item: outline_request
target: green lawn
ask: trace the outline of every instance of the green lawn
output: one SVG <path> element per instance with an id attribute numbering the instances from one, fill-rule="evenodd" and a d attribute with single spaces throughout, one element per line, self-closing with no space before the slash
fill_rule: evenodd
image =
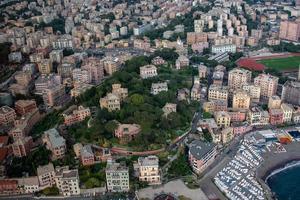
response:
<path id="1" fill-rule="evenodd" d="M 293 56 L 295 57 L 279 58 L 269 59 L 257 61 L 260 63 L 264 64 L 266 67 L 275 69 L 281 71 L 294 69 L 298 69 L 298 68 L 300 64 L 300 56 Z"/>

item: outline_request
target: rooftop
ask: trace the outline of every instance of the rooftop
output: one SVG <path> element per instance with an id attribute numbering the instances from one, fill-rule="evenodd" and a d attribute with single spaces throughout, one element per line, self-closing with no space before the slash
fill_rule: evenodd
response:
<path id="1" fill-rule="evenodd" d="M 196 158 L 200 160 L 201 159 L 216 146 L 214 143 L 209 143 L 198 140 L 194 140 L 189 146 L 189 150 L 192 155 Z"/>

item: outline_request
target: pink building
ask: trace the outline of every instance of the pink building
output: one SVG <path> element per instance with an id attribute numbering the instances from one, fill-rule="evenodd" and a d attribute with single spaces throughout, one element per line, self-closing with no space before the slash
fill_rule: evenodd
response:
<path id="1" fill-rule="evenodd" d="M 236 123 L 232 123 L 233 131 L 234 135 L 241 135 L 246 133 L 252 130 L 253 127 L 249 124 L 246 122 L 243 123 L 239 122 L 234 122 Z"/>
<path id="2" fill-rule="evenodd" d="M 200 53 L 202 53 L 205 48 L 209 48 L 209 43 L 207 42 L 202 42 L 193 44 L 192 45 L 191 47 L 193 51 Z"/>
<path id="3" fill-rule="evenodd" d="M 231 118 L 231 122 L 241 122 L 246 120 L 246 112 L 239 111 L 233 112 L 235 111 L 230 112 L 229 110 L 228 114 L 229 114 Z"/>
<path id="4" fill-rule="evenodd" d="M 121 139 L 124 142 L 126 142 L 130 141 L 135 138 L 137 134 L 141 131 L 141 129 L 140 125 L 136 124 L 119 124 L 116 130 L 115 131 L 115 135 L 116 137 Z"/>
<path id="5" fill-rule="evenodd" d="M 217 151 L 216 150 L 217 146 L 213 143 L 206 143 L 199 140 L 194 140 L 189 146 L 189 152 L 188 154 L 189 158 L 189 162 L 192 168 L 195 173 L 200 174 L 215 160 L 216 155 Z"/>
<path id="6" fill-rule="evenodd" d="M 270 123 L 272 125 L 278 125 L 283 124 L 283 120 L 284 114 L 282 110 L 280 109 L 269 109 Z"/>
<path id="7" fill-rule="evenodd" d="M 83 66 L 81 67 L 83 70 L 87 70 L 89 74 L 91 82 L 92 83 L 96 85 L 98 85 L 102 80 L 104 76 L 104 62 L 99 59 L 92 57 L 89 58 L 85 60 L 84 61 Z"/>
<path id="8" fill-rule="evenodd" d="M 0 108 L 0 125 L 7 125 L 11 124 L 15 121 L 16 115 L 15 110 L 7 106 L 4 106 Z"/>
<path id="9" fill-rule="evenodd" d="M 84 108 L 83 106 L 79 106 L 77 110 L 74 110 L 72 114 L 69 115 L 63 114 L 64 120 L 64 124 L 68 126 L 69 125 L 71 125 L 75 123 L 83 121 L 83 120 L 91 115 L 90 109 L 88 108 Z"/>
<path id="10" fill-rule="evenodd" d="M 87 166 L 92 165 L 95 163 L 95 156 L 92 149 L 91 145 L 86 145 L 81 149 L 80 156 L 81 162 L 83 166 Z"/>
<path id="11" fill-rule="evenodd" d="M 293 41 L 297 42 L 299 40 L 300 34 L 300 22 L 294 21 L 282 21 L 280 24 L 280 33 L 279 35 L 280 39 L 289 40 L 289 41 Z"/>

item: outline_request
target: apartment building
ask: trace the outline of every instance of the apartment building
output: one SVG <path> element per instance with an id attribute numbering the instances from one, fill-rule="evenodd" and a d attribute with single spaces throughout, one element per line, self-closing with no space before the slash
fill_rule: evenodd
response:
<path id="1" fill-rule="evenodd" d="M 38 64 L 38 69 L 41 74 L 50 74 L 53 69 L 53 67 L 52 63 L 50 59 L 42 59 Z"/>
<path id="2" fill-rule="evenodd" d="M 54 167 L 52 163 L 50 163 L 48 164 L 43 166 L 39 166 L 37 169 L 37 174 L 39 182 L 41 188 L 51 187 L 51 186 L 55 185 L 55 178 L 54 180 L 55 172 Z"/>
<path id="3" fill-rule="evenodd" d="M 68 126 L 78 122 L 80 122 L 86 119 L 86 118 L 91 116 L 91 113 L 89 108 L 86 108 L 82 106 L 77 106 L 79 107 L 70 114 L 68 116 L 67 114 L 63 114 L 64 120 L 64 124 Z"/>
<path id="4" fill-rule="evenodd" d="M 75 68 L 75 64 L 71 63 L 64 62 L 66 63 L 63 63 L 59 65 L 58 64 L 57 71 L 58 75 L 62 77 L 63 78 L 71 78 L 73 74 L 73 69 Z"/>
<path id="5" fill-rule="evenodd" d="M 154 185 L 161 184 L 161 179 L 159 165 L 159 160 L 157 156 L 150 156 L 146 157 L 139 157 L 138 160 L 138 168 L 139 180 L 145 182 L 146 182 L 150 185 Z"/>
<path id="6" fill-rule="evenodd" d="M 182 55 L 180 55 L 177 59 L 175 65 L 175 66 L 177 70 L 182 69 L 188 66 L 189 66 L 189 60 L 186 56 Z"/>
<path id="7" fill-rule="evenodd" d="M 33 111 L 37 109 L 37 106 L 35 100 L 19 100 L 15 102 L 15 108 L 16 112 L 20 115 L 24 115 Z"/>
<path id="8" fill-rule="evenodd" d="M 105 69 L 106 74 L 111 75 L 115 72 L 118 71 L 119 67 L 119 64 L 118 59 L 110 57 L 108 58 L 109 57 L 105 58 L 103 62 L 104 66 L 104 71 Z"/>
<path id="9" fill-rule="evenodd" d="M 108 160 L 105 172 L 106 172 L 106 183 L 107 191 L 110 192 L 128 192 L 129 190 L 129 171 L 128 167 L 126 167 L 125 163 L 118 163 L 114 161 L 110 160 Z"/>
<path id="10" fill-rule="evenodd" d="M 241 68 L 235 68 L 231 70 L 230 70 L 228 74 L 228 85 L 229 89 L 234 89 L 232 90 L 240 89 L 245 85 L 246 85 L 251 82 L 251 71 Z"/>
<path id="11" fill-rule="evenodd" d="M 42 139 L 43 142 L 46 146 L 52 153 L 52 159 L 60 159 L 64 157 L 66 150 L 66 143 L 65 139 L 61 136 L 60 135 L 58 131 L 54 128 L 53 128 L 44 132 Z"/>
<path id="12" fill-rule="evenodd" d="M 272 96 L 276 94 L 277 90 L 278 82 L 279 78 L 271 75 L 269 74 L 261 74 L 254 78 L 254 84 L 260 86 L 261 90 L 261 97 L 267 99 Z"/>
<path id="13" fill-rule="evenodd" d="M 104 97 L 99 99 L 101 100 L 99 101 L 101 109 L 105 109 L 104 108 L 108 109 L 109 112 L 117 110 L 120 110 L 121 108 L 121 100 L 119 96 L 115 94 L 111 93 L 109 93 Z"/>
<path id="14" fill-rule="evenodd" d="M 92 165 L 95 163 L 95 156 L 91 145 L 84 145 L 80 150 L 80 159 L 83 166 L 87 166 Z"/>
<path id="15" fill-rule="evenodd" d="M 279 96 L 275 95 L 273 97 L 272 95 L 269 99 L 268 104 L 268 108 L 271 109 L 279 109 L 281 106 L 281 100 Z"/>
<path id="16" fill-rule="evenodd" d="M 85 84 L 91 83 L 91 78 L 88 71 L 86 70 L 84 70 L 80 68 L 76 68 L 72 70 L 72 76 L 73 82 L 78 83 L 87 83 Z"/>
<path id="17" fill-rule="evenodd" d="M 151 88 L 151 94 L 156 95 L 160 93 L 161 92 L 166 91 L 166 92 L 168 91 L 168 87 L 167 82 L 162 82 L 158 83 L 152 83 Z"/>
<path id="18" fill-rule="evenodd" d="M 269 124 L 269 121 L 270 117 L 268 112 L 263 110 L 259 107 L 252 107 L 249 111 L 247 117 L 247 119 L 250 125 L 255 126 L 260 126 Z"/>
<path id="19" fill-rule="evenodd" d="M 283 109 L 269 109 L 270 123 L 272 125 L 278 125 L 283 124 L 284 114 L 282 110 Z"/>
<path id="20" fill-rule="evenodd" d="M 279 38 L 285 40 L 291 41 L 298 42 L 300 35 L 300 22 L 296 21 L 289 21 L 285 20 L 287 21 L 281 21 L 280 26 Z"/>
<path id="21" fill-rule="evenodd" d="M 260 86 L 252 84 L 245 84 L 247 85 L 243 85 L 242 89 L 248 93 L 250 97 L 252 102 L 256 102 L 256 103 L 260 101 L 260 95 L 261 91 Z"/>
<path id="22" fill-rule="evenodd" d="M 8 125 L 13 124 L 16 118 L 16 113 L 14 109 L 9 107 L 10 106 L 4 106 L 0 107 L 0 125 Z"/>
<path id="23" fill-rule="evenodd" d="M 157 67 L 153 65 L 147 65 L 140 67 L 140 75 L 142 79 L 145 79 L 157 76 Z"/>
<path id="24" fill-rule="evenodd" d="M 57 187 L 62 195 L 66 197 L 72 196 L 76 196 L 80 194 L 79 179 L 78 169 L 76 169 L 70 170 L 68 166 L 64 166 L 66 167 L 56 168 L 55 171 L 55 175 L 54 179 Z"/>
<path id="25" fill-rule="evenodd" d="M 209 102 L 211 100 L 222 100 L 227 101 L 228 99 L 228 88 L 225 86 L 212 85 L 209 87 L 208 94 L 208 98 Z"/>
<path id="26" fill-rule="evenodd" d="M 81 69 L 84 70 L 88 71 L 89 76 L 92 84 L 96 85 L 100 84 L 102 80 L 104 77 L 104 66 L 103 61 L 100 60 L 100 59 L 92 57 L 90 57 L 84 61 L 82 66 Z"/>
<path id="27" fill-rule="evenodd" d="M 52 107 L 62 105 L 64 102 L 65 93 L 65 89 L 64 85 L 55 85 L 52 87 L 50 87 L 43 90 L 42 95 L 44 103 L 47 107 Z"/>
<path id="28" fill-rule="evenodd" d="M 282 106 L 281 107 L 283 114 L 283 123 L 290 123 L 292 121 L 292 117 L 294 112 L 294 110 L 293 106 L 289 104 L 284 103 L 280 105 Z"/>
<path id="29" fill-rule="evenodd" d="M 49 57 L 51 61 L 52 62 L 61 63 L 61 62 L 63 58 L 63 50 L 53 50 L 49 53 Z"/>
<path id="30" fill-rule="evenodd" d="M 24 86 L 26 86 L 27 87 L 32 80 L 32 77 L 30 73 L 21 71 L 17 71 L 14 77 L 15 81 L 16 79 L 17 84 Z"/>
<path id="31" fill-rule="evenodd" d="M 14 121 L 14 126 L 8 133 L 8 135 L 12 137 L 14 141 L 21 138 L 21 139 L 27 135 L 28 135 L 32 128 L 41 118 L 41 117 L 40 113 L 38 109 L 36 109 L 30 113 L 28 113 L 20 118 Z"/>
<path id="32" fill-rule="evenodd" d="M 200 174 L 211 164 L 212 164 L 215 159 L 217 152 L 217 148 L 215 144 L 213 143 L 206 143 L 202 141 L 198 140 L 194 140 L 188 147 L 189 147 L 188 156 L 189 162 L 192 168 L 195 173 Z"/>
<path id="33" fill-rule="evenodd" d="M 200 80 L 202 78 L 206 78 L 207 74 L 208 74 L 208 70 L 206 66 L 204 65 L 199 65 L 198 68 L 198 72 Z"/>
<path id="34" fill-rule="evenodd" d="M 225 144 L 229 143 L 234 137 L 234 129 L 232 127 L 228 127 L 226 128 L 225 128 L 221 131 L 222 143 Z"/>
<path id="35" fill-rule="evenodd" d="M 28 137 L 20 138 L 15 141 L 11 146 L 12 146 L 13 153 L 15 157 L 23 157 L 28 155 L 33 145 L 33 141 L 31 136 Z"/>
<path id="36" fill-rule="evenodd" d="M 282 91 L 281 97 L 283 102 L 291 104 L 298 106 L 300 106 L 300 82 L 294 81 L 286 81 L 283 86 Z"/>
<path id="37" fill-rule="evenodd" d="M 212 50 L 211 48 L 212 53 L 216 54 L 228 52 L 229 53 L 235 53 L 236 51 L 236 45 L 232 44 L 224 44 L 220 45 L 212 45 Z"/>
<path id="38" fill-rule="evenodd" d="M 33 194 L 39 191 L 40 191 L 40 187 L 38 177 L 36 176 L 32 176 L 30 177 L 23 177 L 15 180 L 19 181 L 18 182 L 18 187 L 21 188 L 21 193 L 29 194 Z"/>
<path id="39" fill-rule="evenodd" d="M 229 127 L 230 125 L 231 119 L 229 114 L 225 111 L 219 111 L 214 114 L 216 123 L 217 123 L 218 127 L 223 128 Z"/>
<path id="40" fill-rule="evenodd" d="M 250 97 L 247 92 L 246 92 L 242 90 L 238 90 L 240 91 L 236 91 L 233 95 L 233 98 L 232 107 L 234 110 L 247 109 L 249 108 L 250 104 Z"/>

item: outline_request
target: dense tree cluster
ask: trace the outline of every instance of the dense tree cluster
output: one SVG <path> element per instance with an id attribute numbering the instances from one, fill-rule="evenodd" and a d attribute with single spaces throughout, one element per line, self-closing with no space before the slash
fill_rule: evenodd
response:
<path id="1" fill-rule="evenodd" d="M 155 149 L 163 146 L 169 141 L 177 136 L 176 131 L 184 129 L 189 125 L 197 106 L 197 102 L 190 102 L 184 101 L 178 102 L 176 97 L 178 89 L 185 88 L 191 89 L 192 84 L 191 80 L 193 72 L 190 68 L 180 71 L 175 70 L 170 68 L 171 63 L 179 56 L 172 50 L 165 50 L 155 52 L 153 56 L 149 57 L 144 56 L 136 57 L 126 62 L 124 68 L 120 71 L 113 74 L 113 76 L 104 81 L 98 88 L 93 88 L 82 95 L 77 99 L 78 103 L 88 106 L 94 106 L 99 107 L 99 99 L 111 91 L 111 85 L 115 83 L 121 83 L 122 87 L 128 88 L 129 94 L 127 99 L 122 103 L 121 110 L 109 113 L 106 109 L 99 109 L 97 116 L 93 121 L 93 126 L 89 128 L 82 124 L 73 126 L 69 130 L 77 140 L 93 141 L 97 141 L 101 144 L 111 145 L 110 143 L 115 142 L 113 138 L 113 130 L 115 126 L 112 121 L 115 120 L 122 123 L 133 123 L 141 125 L 142 130 L 138 137 L 128 145 L 133 148 L 140 150 L 147 149 Z M 150 79 L 142 80 L 139 76 L 139 67 L 151 63 L 151 59 L 156 56 L 160 56 L 169 62 L 167 64 L 159 67 L 159 76 Z M 169 90 L 166 92 L 162 92 L 157 95 L 152 95 L 150 91 L 152 83 L 162 82 L 167 80 Z M 172 113 L 166 117 L 163 114 L 162 108 L 167 103 L 177 103 L 177 113 Z"/>

